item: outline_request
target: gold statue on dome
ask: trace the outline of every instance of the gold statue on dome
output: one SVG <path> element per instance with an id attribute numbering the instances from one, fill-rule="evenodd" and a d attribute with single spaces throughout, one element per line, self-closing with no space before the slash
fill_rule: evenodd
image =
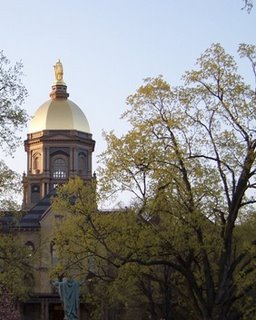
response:
<path id="1" fill-rule="evenodd" d="M 54 66 L 55 76 L 55 82 L 58 83 L 64 84 L 63 79 L 63 66 L 59 59 Z"/>

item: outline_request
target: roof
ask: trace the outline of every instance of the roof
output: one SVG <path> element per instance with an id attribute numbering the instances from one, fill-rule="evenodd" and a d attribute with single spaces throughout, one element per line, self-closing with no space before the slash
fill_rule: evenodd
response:
<path id="1" fill-rule="evenodd" d="M 46 130 L 75 130 L 90 133 L 90 127 L 87 119 L 83 112 L 75 103 L 68 99 L 50 99 L 41 105 L 37 110 L 29 125 L 28 133 L 31 133 Z"/>
<path id="2" fill-rule="evenodd" d="M 51 199 L 54 194 L 55 194 L 55 190 L 52 190 L 49 194 L 42 199 L 24 215 L 21 219 L 19 224 L 19 228 L 39 228 L 40 226 L 40 220 L 44 213 L 50 208 L 51 204 Z"/>

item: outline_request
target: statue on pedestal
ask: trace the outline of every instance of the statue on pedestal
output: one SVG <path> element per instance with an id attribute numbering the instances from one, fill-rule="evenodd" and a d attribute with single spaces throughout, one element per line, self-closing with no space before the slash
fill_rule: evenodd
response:
<path id="1" fill-rule="evenodd" d="M 63 70 L 63 66 L 60 60 L 61 59 L 59 59 L 54 66 L 55 78 L 55 83 L 58 84 L 62 84 L 66 85 L 65 84 L 63 80 L 63 74 L 64 74 Z"/>
<path id="2" fill-rule="evenodd" d="M 54 285 L 58 290 L 60 297 L 61 300 L 63 304 L 64 312 L 65 316 L 64 320 L 78 320 L 79 306 L 79 297 L 80 283 L 74 280 L 69 280 L 65 279 L 62 281 L 54 281 L 53 283 Z"/>

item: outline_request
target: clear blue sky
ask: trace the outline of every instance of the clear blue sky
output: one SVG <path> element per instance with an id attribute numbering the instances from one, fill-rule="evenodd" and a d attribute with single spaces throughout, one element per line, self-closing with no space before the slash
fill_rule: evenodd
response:
<path id="1" fill-rule="evenodd" d="M 244 5 L 242 0 L 74 0 L 9 0 L 0 2 L 0 48 L 12 62 L 23 60 L 25 76 L 24 82 L 29 92 L 29 96 L 24 106 L 31 117 L 41 104 L 49 98 L 49 94 L 54 77 L 53 65 L 59 57 L 64 65 L 64 79 L 67 84 L 71 99 L 80 106 L 88 118 L 96 145 L 94 166 L 96 170 L 96 157 L 105 147 L 101 134 L 103 129 L 108 131 L 113 129 L 118 133 L 125 132 L 126 124 L 118 118 L 126 107 L 125 100 L 129 94 L 134 93 L 145 77 L 162 74 L 172 85 L 179 85 L 182 74 L 193 67 L 200 54 L 214 42 L 220 42 L 231 54 L 235 55 L 238 44 L 242 42 L 256 44 L 256 6 L 250 14 L 240 8 Z M 20 173 L 26 170 L 26 155 L 22 147 L 16 153 L 13 160 L 7 158 L 7 164 Z M 246 72 L 246 65 L 242 65 L 242 72 Z M 26 130 L 22 134 L 23 141 L 26 137 Z"/>

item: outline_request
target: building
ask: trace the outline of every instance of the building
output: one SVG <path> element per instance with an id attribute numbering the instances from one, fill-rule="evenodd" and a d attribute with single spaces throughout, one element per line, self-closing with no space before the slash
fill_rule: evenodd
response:
<path id="1" fill-rule="evenodd" d="M 63 320 L 63 313 L 59 297 L 52 285 L 49 278 L 49 270 L 54 263 L 56 256 L 53 234 L 54 225 L 62 220 L 62 214 L 54 214 L 51 210 L 51 198 L 57 185 L 65 182 L 71 177 L 79 176 L 85 181 L 92 179 L 92 154 L 94 150 L 95 142 L 92 138 L 88 121 L 81 109 L 73 102 L 68 99 L 67 87 L 63 79 L 63 67 L 59 60 L 54 67 L 55 73 L 55 78 L 50 95 L 50 99 L 39 107 L 30 123 L 25 144 L 25 149 L 27 156 L 27 173 L 23 175 L 23 209 L 25 213 L 19 224 L 19 235 L 22 241 L 32 250 L 40 247 L 40 252 L 35 267 L 34 277 L 35 285 L 30 300 L 20 306 L 24 320 Z M 82 319 L 86 310 L 82 306 L 80 310 Z"/>

